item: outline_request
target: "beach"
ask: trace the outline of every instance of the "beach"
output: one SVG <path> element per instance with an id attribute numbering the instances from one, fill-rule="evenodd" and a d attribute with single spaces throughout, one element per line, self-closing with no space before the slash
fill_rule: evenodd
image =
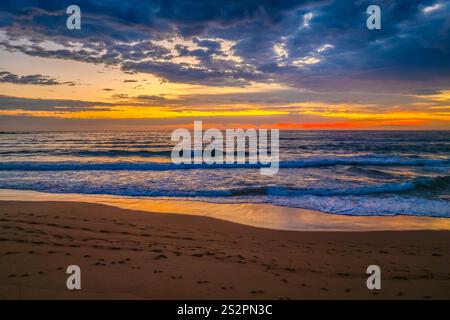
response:
<path id="1" fill-rule="evenodd" d="M 0 300 L 43 299 L 156 299 L 147 312 L 171 314 L 164 300 L 185 309 L 178 316 L 220 314 L 208 300 L 240 300 L 228 304 L 240 307 L 244 300 L 266 301 L 257 306 L 271 308 L 279 316 L 274 300 L 354 299 L 450 299 L 450 15 L 450 0 L 381 2 L 373 5 L 364 1 L 129 1 L 36 1 L 0 1 Z M 227 314 L 268 316 L 248 304 Z M 190 314 L 188 301 L 197 300 L 205 312 Z"/>
<path id="2" fill-rule="evenodd" d="M 50 201 L 0 201 L 0 299 L 316 299 L 450 299 L 450 231 L 440 230 L 348 232 L 326 231 L 287 231 L 247 226 L 210 217 L 131 210 L 93 203 Z M 381 290 L 368 290 L 366 286 L 366 267 L 376 264 L 381 267 Z M 81 290 L 68 290 L 66 268 L 70 265 L 78 265 L 81 269 Z"/>

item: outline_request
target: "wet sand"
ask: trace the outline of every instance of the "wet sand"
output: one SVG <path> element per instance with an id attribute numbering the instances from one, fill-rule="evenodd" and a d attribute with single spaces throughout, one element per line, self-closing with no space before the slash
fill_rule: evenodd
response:
<path id="1" fill-rule="evenodd" d="M 252 227 L 203 216 L 153 213 L 123 209 L 94 203 L 0 201 L 0 299 L 7 299 L 92 299 L 310 299 L 314 298 L 329 299 L 450 299 L 450 231 L 408 231 L 328 232 L 284 231 Z M 373 264 L 381 266 L 382 290 L 369 291 L 366 286 L 366 267 Z M 70 291 L 66 287 L 66 267 L 78 264 L 81 268 L 81 290 Z"/>
<path id="2" fill-rule="evenodd" d="M 388 216 L 375 215 L 359 216 L 333 214 L 300 208 L 295 208 L 255 203 L 216 203 L 188 200 L 178 200 L 171 198 L 148 198 L 105 195 L 67 194 L 48 193 L 26 190 L 20 190 L 0 189 L 0 201 L 20 201 L 25 199 L 29 201 L 51 201 L 78 202 L 104 204 L 124 209 L 128 209 L 158 213 L 173 213 L 209 217 L 261 228 L 284 230 L 307 231 L 375 231 L 398 230 L 450 230 L 450 219 L 442 218 L 406 215 Z"/>

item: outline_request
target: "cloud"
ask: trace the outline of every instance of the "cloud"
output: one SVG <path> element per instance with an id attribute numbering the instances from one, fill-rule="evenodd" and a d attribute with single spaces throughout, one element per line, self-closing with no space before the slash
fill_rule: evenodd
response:
<path id="1" fill-rule="evenodd" d="M 438 95 L 442 93 L 442 91 L 438 89 L 426 88 L 424 89 L 418 89 L 414 91 L 413 90 L 413 94 L 421 96 L 425 96 Z"/>
<path id="2" fill-rule="evenodd" d="M 9 83 L 23 85 L 36 85 L 45 86 L 62 85 L 66 85 L 73 86 L 76 84 L 73 82 L 60 82 L 55 79 L 48 76 L 41 75 L 37 74 L 23 76 L 19 76 L 15 74 L 11 73 L 7 71 L 0 71 L 0 83 Z"/>
<path id="3" fill-rule="evenodd" d="M 0 110 L 12 110 L 35 111 L 50 111 L 71 112 L 88 111 L 86 110 L 95 111 L 102 111 L 109 110 L 107 103 L 96 102 L 92 102 L 77 100 L 51 99 L 35 99 L 0 95 Z"/>
<path id="4" fill-rule="evenodd" d="M 168 81 L 216 86 L 244 86 L 254 82 L 273 82 L 319 91 L 340 91 L 347 88 L 369 91 L 410 91 L 428 86 L 435 87 L 447 87 L 450 80 L 450 44 L 448 37 L 450 31 L 449 1 L 420 0 L 374 1 L 363 0 L 355 2 L 333 0 L 325 1 L 290 0 L 281 1 L 259 0 L 244 0 L 237 2 L 210 0 L 191 1 L 187 0 L 126 2 L 115 0 L 96 1 L 92 0 L 78 1 L 82 14 L 82 30 L 68 31 L 65 26 L 65 8 L 72 3 L 68 0 L 52 1 L 23 0 L 20 4 L 10 1 L 0 2 L 0 27 L 3 33 L 0 43 L 4 50 L 19 51 L 29 55 L 119 66 L 127 73 L 150 73 Z M 366 28 L 366 7 L 371 4 L 379 4 L 382 12 L 382 29 L 373 31 Z M 273 48 L 283 48 L 282 54 Z"/>
<path id="5" fill-rule="evenodd" d="M 436 3 L 434 4 L 429 6 L 423 7 L 422 11 L 426 14 L 428 14 L 434 11 L 438 10 L 442 8 L 442 4 L 438 3 Z"/>
<path id="6" fill-rule="evenodd" d="M 393 93 L 369 93 L 348 91 L 342 92 L 315 92 L 303 91 L 293 88 L 279 88 L 281 89 L 242 91 L 227 93 L 204 93 L 180 94 L 176 96 L 160 95 L 142 95 L 132 96 L 124 94 L 114 94 L 115 106 L 155 107 L 163 107 L 175 111 L 199 111 L 206 110 L 210 111 L 231 110 L 254 109 L 270 111 L 282 111 L 294 114 L 306 110 L 311 110 L 327 112 L 347 110 L 371 113 L 408 112 L 419 111 L 433 113 L 445 111 L 448 101 L 446 92 L 428 91 L 417 92 Z"/>

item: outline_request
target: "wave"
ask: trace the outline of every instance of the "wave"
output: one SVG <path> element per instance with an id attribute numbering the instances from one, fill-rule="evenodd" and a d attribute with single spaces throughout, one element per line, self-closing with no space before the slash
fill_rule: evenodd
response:
<path id="1" fill-rule="evenodd" d="M 439 176 L 435 177 L 423 177 L 412 180 L 401 182 L 380 184 L 360 187 L 338 188 L 293 188 L 273 186 L 237 188 L 231 189 L 226 193 L 223 190 L 223 195 L 234 196 L 251 196 L 255 195 L 264 196 L 275 196 L 292 197 L 308 195 L 321 196 L 337 196 L 360 195 L 366 195 L 384 193 L 397 193 L 408 192 L 416 190 L 424 191 L 425 190 L 430 191 L 450 187 L 450 176 Z M 209 196 L 201 190 L 198 195 L 201 196 Z"/>
<path id="2" fill-rule="evenodd" d="M 194 200 L 216 203 L 268 203 L 274 205 L 315 210 L 334 214 L 371 216 L 376 215 L 406 215 L 444 217 L 450 217 L 449 201 L 441 199 L 429 199 L 400 192 L 414 189 L 428 188 L 432 189 L 450 185 L 450 176 L 432 178 L 421 178 L 410 182 L 340 190 L 332 189 L 298 189 L 294 190 L 281 187 L 251 188 L 215 190 L 198 190 L 194 189 L 188 190 L 150 190 L 143 188 L 121 188 L 81 185 L 73 185 L 65 189 L 57 188 L 40 183 L 34 184 L 25 183 L 10 185 L 0 182 L 0 188 L 27 190 L 32 190 L 55 193 L 105 194 L 121 196 L 172 198 L 187 200 Z M 392 194 L 393 190 L 400 193 Z M 378 196 L 372 195 L 378 192 Z"/>
<path id="3" fill-rule="evenodd" d="M 128 161 L 116 162 L 74 162 L 70 161 L 58 162 L 18 161 L 0 162 L 0 171 L 69 171 L 89 171 L 93 170 L 112 171 L 122 170 L 130 171 L 188 170 L 195 169 L 260 168 L 266 166 L 259 164 L 214 164 L 210 165 L 204 164 L 175 164 L 167 162 L 162 163 L 158 162 L 132 162 Z M 363 166 L 433 166 L 450 165 L 450 159 L 407 158 L 385 157 L 335 157 L 331 158 L 313 158 L 298 160 L 279 161 L 279 168 L 304 168 L 342 165 Z M 160 156 L 164 153 L 158 153 Z"/>
<path id="4" fill-rule="evenodd" d="M 421 197 L 398 195 L 387 195 L 381 198 L 377 197 L 363 196 L 330 196 L 326 197 L 314 196 L 309 195 L 295 198 L 280 197 L 272 198 L 268 202 L 274 205 L 315 210 L 334 214 L 358 216 L 386 216 L 405 215 L 450 218 L 449 201 L 434 199 L 426 199 Z"/>
<path id="5" fill-rule="evenodd" d="M 415 190 L 425 190 L 432 191 L 438 189 L 445 188 L 450 186 L 450 176 L 440 176 L 436 177 L 424 177 L 404 182 L 381 184 L 369 186 L 346 188 L 294 188 L 269 186 L 259 187 L 250 187 L 215 190 L 141 190 L 130 191 L 125 195 L 136 196 L 159 196 L 182 197 L 234 197 L 257 196 L 273 196 L 292 197 L 309 195 L 320 196 L 337 196 L 360 195 L 366 195 L 386 193 L 398 193 L 407 192 Z"/>
<path id="6" fill-rule="evenodd" d="M 31 149 L 10 150 L 4 151 L 0 151 L 0 155 L 11 156 L 45 155 L 56 156 L 77 156 L 84 157 L 88 156 L 93 157 L 131 157 L 135 156 L 144 157 L 150 157 L 159 156 L 170 157 L 172 153 L 171 149 L 163 150 L 140 150 L 118 149 L 106 149 L 88 150 L 66 149 L 43 149 L 33 148 Z M 259 154 L 246 151 L 242 153 L 247 157 L 256 156 Z M 142 146 L 133 146 L 134 149 L 144 148 Z M 191 152 L 191 157 L 194 157 L 194 149 Z M 234 151 L 234 156 L 237 156 L 238 152 Z M 270 156 L 270 151 L 267 152 Z"/>
<path id="7" fill-rule="evenodd" d="M 297 187 L 275 186 L 253 186 L 241 187 L 208 189 L 202 188 L 179 188 L 175 187 L 163 188 L 153 185 L 129 184 L 125 185 L 119 184 L 100 185 L 82 180 L 75 182 L 69 186 L 50 179 L 46 181 L 42 180 L 15 179 L 11 180 L 7 177 L 0 179 L 0 188 L 9 189 L 31 189 L 41 191 L 67 193 L 106 194 L 128 196 L 148 196 L 189 197 L 224 197 L 229 198 L 250 197 L 254 196 L 261 197 L 270 196 L 294 198 L 304 196 L 317 196 L 321 197 L 334 196 L 364 196 L 378 194 L 395 194 L 410 193 L 413 191 L 427 192 L 438 191 L 446 191 L 450 186 L 450 175 L 445 176 L 423 177 L 407 181 L 357 186 L 327 187 Z"/>
<path id="8" fill-rule="evenodd" d="M 384 157 L 380 156 L 357 156 L 353 157 L 344 157 L 322 158 L 315 158 L 311 159 L 287 161 L 280 163 L 280 167 L 290 168 L 305 167 L 336 166 L 334 165 L 370 166 L 416 166 L 439 165 L 443 165 L 450 164 L 450 158 L 441 159 L 419 158 Z"/>
<path id="9" fill-rule="evenodd" d="M 34 149 L 25 149 L 23 150 L 0 151 L 0 155 L 11 155 L 15 156 L 20 155 L 46 155 L 61 156 L 65 156 L 96 157 L 131 157 L 135 156 L 144 157 L 152 157 L 159 156 L 170 157 L 172 151 L 168 150 L 155 151 L 141 150 L 122 150 L 118 149 L 98 150 L 76 150 Z"/>

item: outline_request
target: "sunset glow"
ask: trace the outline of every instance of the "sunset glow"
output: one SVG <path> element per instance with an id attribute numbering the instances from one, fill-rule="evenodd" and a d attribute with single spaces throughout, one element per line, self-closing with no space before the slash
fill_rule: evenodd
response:
<path id="1" fill-rule="evenodd" d="M 112 4 L 86 8 L 81 30 L 68 30 L 65 26 L 64 4 L 54 4 L 45 11 L 36 8 L 30 20 L 18 14 L 12 21 L 6 4 L 1 14 L 5 22 L 0 29 L 0 108 L 1 130 L 48 129 L 49 120 L 54 129 L 82 130 L 92 128 L 97 120 L 101 120 L 102 128 L 140 129 L 167 128 L 190 123 L 193 118 L 225 126 L 232 124 L 248 127 L 274 127 L 293 130 L 314 129 L 449 129 L 450 119 L 449 60 L 444 31 L 435 33 L 430 37 L 427 30 L 439 30 L 438 26 L 444 24 L 446 4 L 442 3 L 413 7 L 407 19 L 413 19 L 422 33 L 406 28 L 406 22 L 385 16 L 385 29 L 371 31 L 361 25 L 350 28 L 339 27 L 338 34 L 326 25 L 332 21 L 338 21 L 341 8 L 337 3 L 329 4 L 288 5 L 276 9 L 283 18 L 276 22 L 267 22 L 264 28 L 256 29 L 258 14 L 235 25 L 227 23 L 227 17 L 212 18 L 201 22 L 198 33 L 188 33 L 181 17 L 174 18 L 148 17 L 132 21 L 133 27 L 123 22 L 120 9 Z M 421 46 L 409 44 L 412 33 L 433 44 Z M 357 47 L 349 44 L 354 37 L 365 38 Z M 98 30 L 96 19 L 100 14 L 106 26 Z M 120 27 L 120 33 L 111 33 L 108 24 Z M 356 6 L 352 12 L 356 24 L 359 12 Z M 405 56 L 401 48 L 412 50 Z M 102 13 L 110 5 L 107 16 Z M 133 120 L 141 120 L 138 128 Z M 396 27 L 396 34 L 388 32 Z M 377 67 L 385 64 L 389 69 Z M 413 56 L 423 57 L 414 61 Z"/>

